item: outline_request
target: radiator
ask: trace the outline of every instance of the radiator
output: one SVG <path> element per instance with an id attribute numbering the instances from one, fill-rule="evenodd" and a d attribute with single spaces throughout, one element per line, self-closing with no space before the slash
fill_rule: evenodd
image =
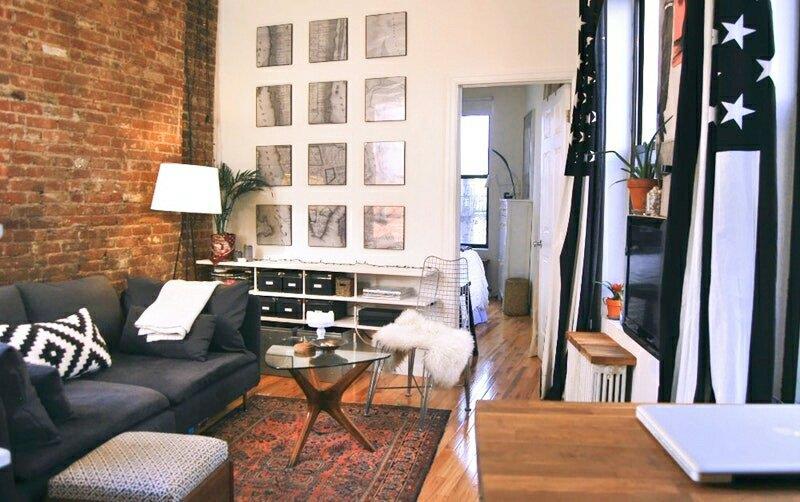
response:
<path id="1" fill-rule="evenodd" d="M 612 366 L 592 364 L 572 343 L 567 343 L 567 372 L 564 396 L 565 401 L 580 402 L 626 402 L 627 366 Z"/>

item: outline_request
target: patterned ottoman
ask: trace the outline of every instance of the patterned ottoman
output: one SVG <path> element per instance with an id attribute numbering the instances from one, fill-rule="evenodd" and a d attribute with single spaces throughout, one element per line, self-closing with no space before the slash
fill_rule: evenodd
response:
<path id="1" fill-rule="evenodd" d="M 226 441 L 202 436 L 148 432 L 126 432 L 115 437 L 77 461 L 49 481 L 48 496 L 50 500 L 73 501 L 175 501 L 183 500 L 200 501 L 233 501 L 232 467 L 228 459 L 228 449 Z"/>

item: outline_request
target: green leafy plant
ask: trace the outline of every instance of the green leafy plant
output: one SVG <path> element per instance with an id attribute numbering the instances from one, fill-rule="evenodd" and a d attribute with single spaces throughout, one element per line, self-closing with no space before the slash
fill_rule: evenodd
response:
<path id="1" fill-rule="evenodd" d="M 612 295 L 612 300 L 621 300 L 624 292 L 624 285 L 620 283 L 612 283 L 609 281 L 598 281 L 595 283 L 600 284 L 606 288 Z"/>
<path id="2" fill-rule="evenodd" d="M 260 191 L 270 186 L 264 178 L 260 171 L 256 170 L 249 170 L 239 171 L 235 175 L 227 164 L 222 163 L 218 170 L 219 172 L 219 179 L 221 202 L 221 213 L 214 216 L 215 224 L 218 233 L 222 234 L 226 232 L 226 227 L 233 210 L 235 204 L 239 198 L 248 193 Z"/>
<path id="3" fill-rule="evenodd" d="M 661 179 L 661 167 L 659 161 L 661 145 L 660 138 L 665 131 L 666 124 L 672 118 L 670 117 L 661 124 L 648 142 L 639 144 L 634 147 L 633 161 L 628 160 L 615 150 L 609 150 L 600 152 L 604 154 L 610 153 L 615 155 L 625 166 L 621 169 L 627 173 L 629 178 L 616 181 L 614 184 L 627 181 L 627 179 L 648 179 L 657 180 Z"/>

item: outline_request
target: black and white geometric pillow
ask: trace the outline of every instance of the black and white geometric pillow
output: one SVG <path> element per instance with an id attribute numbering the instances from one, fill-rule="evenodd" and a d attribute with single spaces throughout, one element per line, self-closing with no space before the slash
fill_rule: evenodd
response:
<path id="1" fill-rule="evenodd" d="M 57 321 L 18 325 L 0 325 L 0 342 L 13 346 L 22 354 L 25 361 L 32 364 L 49 365 L 55 367 L 62 378 L 68 379 L 109 367 L 112 361 L 106 343 L 86 308 L 82 308 L 75 314 Z"/>

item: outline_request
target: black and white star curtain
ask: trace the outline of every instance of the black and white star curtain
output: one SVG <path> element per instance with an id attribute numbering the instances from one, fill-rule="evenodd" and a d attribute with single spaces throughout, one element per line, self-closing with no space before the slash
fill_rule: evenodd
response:
<path id="1" fill-rule="evenodd" d="M 600 315 L 597 281 L 601 274 L 602 228 L 604 181 L 602 169 L 598 168 L 597 145 L 603 143 L 603 130 L 601 117 L 604 105 L 604 89 L 599 85 L 602 66 L 598 67 L 599 50 L 602 31 L 603 0 L 579 0 L 579 32 L 578 36 L 579 62 L 575 81 L 570 142 L 566 160 L 565 176 L 571 178 L 570 203 L 565 235 L 559 258 L 559 286 L 546 293 L 558 295 L 557 322 L 551 324 L 554 331 L 545 335 L 551 338 L 546 342 L 552 350 L 546 350 L 540 355 L 543 360 L 542 388 L 545 399 L 562 399 L 565 384 L 567 363 L 566 331 L 599 329 Z"/>
<path id="2" fill-rule="evenodd" d="M 688 0 L 683 58 L 689 72 L 681 75 L 676 142 L 665 257 L 661 328 L 662 362 L 659 397 L 663 401 L 736 403 L 768 402 L 772 399 L 775 362 L 775 312 L 777 233 L 775 88 L 769 72 L 774 53 L 771 6 L 769 0 Z M 681 123 L 687 124 L 688 132 L 681 136 Z"/>

